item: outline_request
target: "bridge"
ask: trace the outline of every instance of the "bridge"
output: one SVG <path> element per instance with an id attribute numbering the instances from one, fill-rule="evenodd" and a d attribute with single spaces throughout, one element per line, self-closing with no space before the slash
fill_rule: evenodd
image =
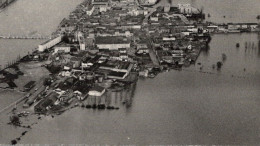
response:
<path id="1" fill-rule="evenodd" d="M 20 36 L 16 35 L 18 36 L 12 35 L 14 36 L 9 35 L 9 36 L 0 35 L 0 39 L 51 39 L 51 37 L 49 36 Z"/>

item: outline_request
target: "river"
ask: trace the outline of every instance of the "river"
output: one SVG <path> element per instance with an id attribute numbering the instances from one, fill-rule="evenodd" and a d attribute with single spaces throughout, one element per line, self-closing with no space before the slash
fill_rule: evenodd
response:
<path id="1" fill-rule="evenodd" d="M 5 9 L 0 13 L 0 35 L 7 36 L 50 36 L 52 32 L 54 32 L 57 27 L 63 18 L 67 17 L 71 11 L 73 11 L 77 5 L 84 0 L 23 0 L 18 0 L 13 3 Z M 10 40 L 0 39 L 0 49 L 1 53 L 0 58 L 0 65 L 4 66 L 9 61 L 16 59 L 18 55 L 26 55 L 30 51 L 37 47 L 41 43 L 46 40 Z"/>
<path id="2" fill-rule="evenodd" d="M 73 109 L 53 118 L 49 116 L 42 119 L 21 139 L 20 143 L 53 144 L 63 143 L 64 144 L 86 143 L 91 144 L 136 144 L 140 145 L 157 144 L 238 144 L 256 145 L 260 143 L 260 118 L 259 114 L 260 110 L 260 59 L 259 36 L 256 34 L 223 34 L 213 35 L 208 49 L 203 50 L 198 58 L 197 63 L 201 63 L 179 71 L 172 71 L 159 74 L 155 79 L 140 79 L 137 84 L 134 94 L 126 96 L 129 102 L 129 106 L 124 106 L 122 102 L 124 97 L 115 93 L 111 94 L 114 104 L 121 108 L 115 111 L 101 111 L 77 108 Z M 205 11 L 210 8 L 211 18 L 223 23 L 227 19 L 239 22 L 245 21 L 238 14 L 245 15 L 247 20 L 254 23 L 256 20 L 254 15 L 260 11 L 255 5 L 260 5 L 259 1 L 248 0 L 246 4 L 244 0 L 231 0 L 235 5 L 230 5 L 230 1 L 220 0 L 186 0 L 194 5 L 203 6 Z M 7 143 L 22 132 L 19 128 L 15 128 L 2 123 L 0 125 L 0 143 Z M 227 56 L 224 62 L 221 70 L 212 69 L 212 65 L 221 60 L 223 52 Z M 238 7 L 246 7 L 250 10 L 249 14 L 244 14 L 244 8 L 238 9 Z M 240 47 L 236 48 L 236 43 L 240 43 Z M 16 3 L 10 9 L 20 3 Z M 247 41 L 248 47 L 244 47 Z M 239 11 L 234 13 L 233 9 Z M 230 19 L 228 14 L 233 16 Z M 223 15 L 228 16 L 223 19 Z"/>

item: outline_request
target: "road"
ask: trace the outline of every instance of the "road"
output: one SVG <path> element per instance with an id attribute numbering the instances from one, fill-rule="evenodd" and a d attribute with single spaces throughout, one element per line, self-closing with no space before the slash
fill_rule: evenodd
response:
<path id="1" fill-rule="evenodd" d="M 150 36 L 148 33 L 148 37 L 146 38 L 148 38 L 148 42 L 149 54 L 152 61 L 155 66 L 159 66 L 160 65 L 159 61 L 155 52 L 155 49 Z"/>
<path id="2" fill-rule="evenodd" d="M 29 90 L 31 91 L 27 93 L 29 94 L 30 92 L 31 96 L 28 98 L 36 98 L 45 88 L 43 85 L 43 79 L 41 79 L 36 85 L 33 89 Z M 10 104 L 4 108 L 0 110 L 0 114 L 1 114 L 5 111 L 15 106 L 16 105 L 17 105 L 26 99 L 27 99 L 26 95 L 21 97 L 20 98 Z M 35 89 L 38 88 L 38 89 L 36 92 Z"/>

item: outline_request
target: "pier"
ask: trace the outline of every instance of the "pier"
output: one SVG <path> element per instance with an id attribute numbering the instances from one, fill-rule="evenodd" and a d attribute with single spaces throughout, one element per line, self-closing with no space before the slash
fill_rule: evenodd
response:
<path id="1" fill-rule="evenodd" d="M 13 36 L 9 35 L 9 36 L 0 35 L 0 39 L 51 39 L 51 37 L 49 36 L 20 36 L 16 35 L 18 36 Z"/>
<path id="2" fill-rule="evenodd" d="M 3 9 L 11 4 L 17 0 L 0 0 L 0 9 Z M 0 12 L 1 12 L 1 11 L 0 10 Z"/>

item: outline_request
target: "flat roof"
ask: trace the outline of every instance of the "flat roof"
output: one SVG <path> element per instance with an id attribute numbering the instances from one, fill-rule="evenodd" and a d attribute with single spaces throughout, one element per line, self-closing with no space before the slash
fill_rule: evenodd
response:
<path id="1" fill-rule="evenodd" d="M 62 36 L 57 36 L 57 37 L 50 39 L 39 45 L 42 45 L 47 44 L 47 43 L 56 39 Z"/>
<path id="2" fill-rule="evenodd" d="M 25 86 L 24 84 L 24 88 L 29 88 L 36 83 L 34 82 L 36 81 L 32 81 L 28 82 Z"/>
<path id="3" fill-rule="evenodd" d="M 129 40 L 128 41 L 126 37 L 118 37 L 114 36 L 112 37 L 96 37 L 95 41 L 96 39 L 96 44 L 126 44 L 130 43 Z"/>
<path id="4" fill-rule="evenodd" d="M 119 72 L 113 71 L 109 73 L 108 76 L 121 77 L 121 78 L 125 76 L 124 75 L 127 73 L 123 72 Z"/>
<path id="5" fill-rule="evenodd" d="M 97 85 L 95 86 L 88 91 L 95 91 L 102 92 L 106 89 L 100 86 Z"/>

